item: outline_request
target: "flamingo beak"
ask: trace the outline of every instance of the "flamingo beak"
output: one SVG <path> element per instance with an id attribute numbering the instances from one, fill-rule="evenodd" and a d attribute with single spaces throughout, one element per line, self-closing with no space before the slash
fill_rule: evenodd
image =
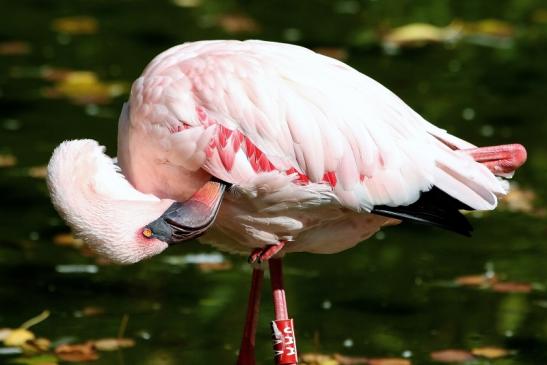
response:
<path id="1" fill-rule="evenodd" d="M 219 210 L 226 187 L 224 183 L 216 181 L 209 181 L 192 196 L 191 198 L 184 202 L 175 202 L 158 218 L 144 227 L 143 231 L 143 235 L 148 238 L 156 238 L 169 244 L 174 244 L 198 237 L 204 234 L 207 230 L 214 222 Z"/>

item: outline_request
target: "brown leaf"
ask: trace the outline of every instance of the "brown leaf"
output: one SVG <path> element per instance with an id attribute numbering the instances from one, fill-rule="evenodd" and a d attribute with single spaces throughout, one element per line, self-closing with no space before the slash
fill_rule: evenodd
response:
<path id="1" fill-rule="evenodd" d="M 123 348 L 129 348 L 135 346 L 135 340 L 128 338 L 106 338 L 93 341 L 95 346 L 97 350 L 102 351 L 114 351 Z"/>
<path id="2" fill-rule="evenodd" d="M 452 349 L 446 349 L 448 350 L 443 350 L 432 352 L 430 355 L 431 359 L 434 361 L 446 363 L 456 363 L 469 361 L 474 359 L 474 356 L 469 352 L 464 350 Z"/>
<path id="3" fill-rule="evenodd" d="M 198 263 L 197 266 L 199 270 L 203 272 L 220 271 L 228 270 L 232 268 L 232 263 L 229 261 L 224 261 L 222 262 L 210 262 Z"/>
<path id="4" fill-rule="evenodd" d="M 97 360 L 99 356 L 94 346 L 93 342 L 89 341 L 81 344 L 63 344 L 58 346 L 55 350 L 56 355 L 63 361 L 72 362 L 79 362 L 92 361 Z"/>
<path id="5" fill-rule="evenodd" d="M 534 191 L 530 189 L 522 188 L 513 184 L 508 194 L 499 200 L 503 204 L 500 206 L 512 212 L 519 212 L 527 214 L 534 216 L 541 216 L 541 210 L 536 208 L 533 203 L 537 200 L 537 195 Z"/>
<path id="6" fill-rule="evenodd" d="M 105 313 L 105 309 L 101 307 L 91 306 L 85 306 L 81 311 L 82 315 L 86 317 L 91 317 L 101 315 Z"/>
<path id="7" fill-rule="evenodd" d="M 497 280 L 496 276 L 476 275 L 469 275 L 467 276 L 460 276 L 455 279 L 455 283 L 462 286 L 475 286 L 473 287 L 489 286 L 498 281 Z"/>
<path id="8" fill-rule="evenodd" d="M 29 43 L 21 41 L 10 41 L 6 42 L 0 42 L 0 55 L 23 55 L 27 54 L 31 52 L 31 47 Z"/>
<path id="9" fill-rule="evenodd" d="M 30 177 L 37 178 L 45 178 L 47 175 L 47 166 L 45 165 L 41 166 L 38 166 L 30 167 L 27 172 Z"/>
<path id="10" fill-rule="evenodd" d="M 53 29 L 58 32 L 72 34 L 92 34 L 97 32 L 98 28 L 98 23 L 96 19 L 89 16 L 75 16 L 73 17 L 66 17 L 55 19 L 52 24 Z"/>
<path id="11" fill-rule="evenodd" d="M 499 282 L 494 284 L 493 284 L 491 289 L 496 292 L 505 293 L 530 293 L 534 287 L 529 283 L 507 282 Z"/>
<path id="12" fill-rule="evenodd" d="M 53 237 L 53 241 L 56 245 L 63 246 L 68 246 L 77 248 L 81 248 L 83 246 L 83 242 L 81 239 L 75 238 L 73 234 L 69 233 L 61 233 L 59 234 L 58 234 Z"/>
<path id="13" fill-rule="evenodd" d="M 252 18 L 246 15 L 242 14 L 224 14 L 217 19 L 217 23 L 222 29 L 228 33 L 255 33 L 259 31 L 260 27 L 256 21 Z"/>
<path id="14" fill-rule="evenodd" d="M 0 154 L 0 167 L 11 167 L 17 164 L 17 160 L 16 157 L 10 154 Z"/>
<path id="15" fill-rule="evenodd" d="M 348 58 L 348 54 L 347 50 L 343 48 L 331 47 L 318 47 L 320 48 L 315 48 L 314 51 L 320 54 L 333 58 L 343 61 L 347 59 Z"/>
<path id="16" fill-rule="evenodd" d="M 493 359 L 504 357 L 510 355 L 510 351 L 507 350 L 502 348 L 494 347 L 482 347 L 480 348 L 475 348 L 471 350 L 472 354 L 478 356 L 486 358 Z"/>

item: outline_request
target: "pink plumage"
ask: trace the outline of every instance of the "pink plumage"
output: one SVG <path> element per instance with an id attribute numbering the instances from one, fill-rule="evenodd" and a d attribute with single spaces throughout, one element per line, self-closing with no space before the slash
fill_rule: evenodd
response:
<path id="1" fill-rule="evenodd" d="M 328 253 L 344 250 L 371 236 L 383 226 L 397 221 L 385 216 L 372 214 L 375 207 L 409 206 L 434 187 L 472 209 L 493 209 L 497 203 L 497 196 L 506 193 L 507 185 L 469 152 L 474 146 L 427 122 L 396 96 L 380 84 L 343 63 L 294 45 L 259 41 L 203 41 L 176 46 L 157 56 L 133 84 L 130 99 L 120 117 L 118 142 L 118 165 L 131 187 L 158 200 L 185 201 L 213 176 L 231 185 L 214 225 L 200 240 L 229 251 L 248 253 L 255 248 L 287 241 L 283 252 L 300 251 Z M 56 205 L 69 217 L 72 208 L 63 206 L 62 196 Z M 108 185 L 112 182 L 89 176 L 96 185 Z M 145 252 L 140 252 L 134 259 L 150 256 Z M 112 207 L 119 203 L 115 197 L 110 197 Z M 494 161 L 482 160 L 489 167 Z"/>

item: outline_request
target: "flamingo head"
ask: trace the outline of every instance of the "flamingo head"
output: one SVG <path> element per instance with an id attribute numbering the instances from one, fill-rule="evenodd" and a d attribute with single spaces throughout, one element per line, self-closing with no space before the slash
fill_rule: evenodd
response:
<path id="1" fill-rule="evenodd" d="M 138 191 L 128 182 L 112 159 L 104 153 L 105 148 L 93 140 L 81 140 L 65 141 L 56 148 L 48 165 L 47 183 L 52 201 L 57 211 L 73 230 L 77 236 L 83 239 L 93 251 L 117 263 L 134 263 L 158 254 L 168 247 L 167 243 L 156 237 L 147 234 L 147 224 L 154 221 L 173 204 L 173 200 L 159 198 Z"/>

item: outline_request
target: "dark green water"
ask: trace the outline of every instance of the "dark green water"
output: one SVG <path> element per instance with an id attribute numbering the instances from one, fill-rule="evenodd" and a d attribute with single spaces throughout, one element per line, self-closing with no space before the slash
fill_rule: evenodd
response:
<path id="1" fill-rule="evenodd" d="M 194 242 L 174 249 L 152 260 L 128 267 L 91 266 L 88 272 L 65 273 L 68 264 L 95 265 L 95 260 L 52 242 L 54 235 L 67 230 L 50 205 L 43 179 L 28 176 L 28 167 L 45 165 L 54 147 L 66 138 L 95 138 L 115 153 L 117 115 L 127 95 L 81 103 L 65 98 L 47 98 L 56 82 L 47 79 L 47 68 L 94 71 L 102 81 L 131 83 L 155 54 L 182 41 L 221 38 L 257 38 L 295 42 L 311 48 L 330 47 L 347 51 L 347 62 L 392 89 L 427 119 L 481 146 L 519 141 L 528 147 L 529 163 L 515 176 L 521 187 L 535 191 L 534 206 L 543 207 L 547 198 L 547 101 L 547 6 L 540 1 L 522 0 L 490 2 L 473 0 L 457 1 L 221 1 L 201 0 L 196 7 L 182 7 L 166 1 L 2 1 L 0 13 L 0 44 L 16 41 L 24 43 L 0 47 L 0 154 L 16 156 L 17 165 L 0 169 L 0 327 L 15 327 L 47 308 L 52 316 L 32 330 L 58 343 L 116 336 L 123 315 L 130 317 L 125 335 L 137 339 L 136 347 L 119 352 L 103 353 L 96 364 L 233 364 L 239 343 L 250 274 L 243 258 L 226 257 L 234 266 L 229 270 L 203 272 L 195 265 L 181 263 L 181 255 L 215 252 Z M 286 278 L 290 310 L 297 321 L 300 351 L 383 357 L 410 355 L 413 364 L 430 364 L 429 353 L 440 349 L 494 346 L 515 350 L 514 356 L 473 364 L 547 364 L 547 221 L 541 215 L 505 210 L 470 218 L 477 231 L 471 240 L 430 228 L 407 226 L 394 227 L 348 252 L 327 256 L 296 254 L 286 258 Z M 513 26 L 510 36 L 476 36 L 457 42 L 402 49 L 397 53 L 385 52 L 376 39 L 386 29 L 414 22 L 425 22 L 444 27 L 456 18 L 471 22 L 489 18 L 502 20 Z M 501 279 L 533 284 L 531 293 L 505 293 L 453 286 L 450 281 L 459 276 L 494 270 Z M 266 290 L 257 342 L 259 364 L 271 364 L 268 323 L 274 313 Z M 55 18 L 79 15 L 91 16 L 98 23 L 86 34 L 63 33 L 51 27 Z M 244 25 L 248 31 L 234 34 L 226 29 L 233 20 L 224 14 L 245 13 L 257 23 Z M 103 307 L 104 313 L 92 317 L 80 315 L 84 307 Z M 12 361 L 16 356 L 0 355 L 0 363 Z"/>

